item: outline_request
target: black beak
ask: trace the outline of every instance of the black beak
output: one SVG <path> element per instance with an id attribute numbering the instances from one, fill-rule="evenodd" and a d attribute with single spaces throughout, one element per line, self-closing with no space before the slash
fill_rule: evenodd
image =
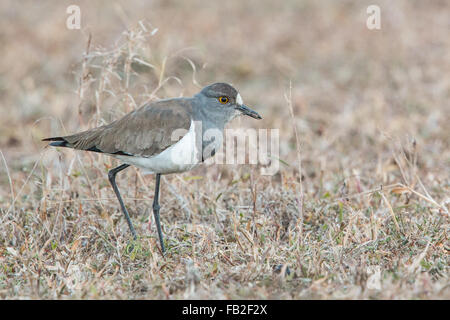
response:
<path id="1" fill-rule="evenodd" d="M 251 117 L 257 119 L 262 119 L 262 117 L 255 111 L 254 111 L 248 107 L 242 104 L 241 105 L 237 104 L 235 108 L 237 110 L 241 111 L 242 113 L 243 114 Z"/>

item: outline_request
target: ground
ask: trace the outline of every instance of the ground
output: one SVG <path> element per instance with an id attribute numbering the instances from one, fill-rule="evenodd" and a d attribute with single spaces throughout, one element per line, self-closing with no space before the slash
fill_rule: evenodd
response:
<path id="1" fill-rule="evenodd" d="M 0 108 L 0 299 L 11 299 L 325 299 L 450 299 L 448 227 L 449 223 L 450 141 L 449 127 L 450 70 L 449 3 L 445 1 L 189 1 L 43 1 L 35 2 L 1 1 L 0 6 Z M 271 160 L 280 166 L 275 175 L 262 175 L 262 165 L 230 165 L 208 164 L 186 173 L 162 177 L 161 214 L 168 254 L 161 256 L 151 209 L 155 178 L 131 167 L 118 176 L 118 183 L 140 239 L 133 241 L 107 178 L 107 171 L 119 162 L 99 154 L 49 148 L 40 139 L 49 136 L 75 132 L 106 123 L 143 104 L 161 98 L 193 95 L 204 85 L 219 81 L 232 82 L 247 103 L 260 113 L 264 120 L 236 119 L 231 128 L 279 129 L 279 155 Z M 81 30 L 66 28 L 66 8 L 73 3 L 81 8 Z M 368 5 L 380 6 L 381 29 L 367 29 Z"/>

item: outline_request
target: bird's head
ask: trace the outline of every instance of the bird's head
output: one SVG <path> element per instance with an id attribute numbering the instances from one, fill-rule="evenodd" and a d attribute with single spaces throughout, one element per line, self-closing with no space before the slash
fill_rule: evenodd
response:
<path id="1" fill-rule="evenodd" d="M 243 104 L 242 98 L 238 91 L 232 86 L 226 83 L 214 83 L 203 88 L 198 95 L 204 103 L 206 108 L 217 113 L 224 114 L 230 120 L 239 115 L 246 115 L 256 119 L 262 119 L 262 117 L 255 111 Z"/>

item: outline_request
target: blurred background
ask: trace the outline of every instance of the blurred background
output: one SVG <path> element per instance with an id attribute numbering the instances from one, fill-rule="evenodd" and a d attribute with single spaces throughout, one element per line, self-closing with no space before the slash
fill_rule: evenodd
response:
<path id="1" fill-rule="evenodd" d="M 394 211 L 405 215 L 399 223 L 405 234 L 415 234 L 408 225 L 409 213 L 424 209 L 430 220 L 440 226 L 428 239 L 441 239 L 443 225 L 448 224 L 448 200 L 450 164 L 449 100 L 450 96 L 450 6 L 448 1 L 264 1 L 23 1 L 1 0 L 0 5 L 0 203 L 3 221 L 11 221 L 0 230 L 0 256 L 7 257 L 6 248 L 32 253 L 47 245 L 48 236 L 71 249 L 78 236 L 95 224 L 106 232 L 111 228 L 119 230 L 121 245 L 126 246 L 127 230 L 104 173 L 116 163 L 112 160 L 98 155 L 46 148 L 41 138 L 75 132 L 109 122 L 146 102 L 168 97 L 193 95 L 202 87 L 213 82 L 230 82 L 239 90 L 245 102 L 263 115 L 263 120 L 239 119 L 232 126 L 280 129 L 280 172 L 274 176 L 260 177 L 256 166 L 229 167 L 223 166 L 202 167 L 179 178 L 167 175 L 168 190 L 163 191 L 162 200 L 173 204 L 163 218 L 169 238 L 180 239 L 175 223 L 205 225 L 205 230 L 193 229 L 214 242 L 218 230 L 206 231 L 219 221 L 229 247 L 226 215 L 232 212 L 246 217 L 253 210 L 270 220 L 261 224 L 278 241 L 286 241 L 286 255 L 272 258 L 282 264 L 289 260 L 300 270 L 299 256 L 291 257 L 288 236 L 303 237 L 311 230 L 312 251 L 323 252 L 324 235 L 314 239 L 324 223 L 337 232 L 344 226 L 335 219 L 340 209 L 323 210 L 323 200 L 333 209 L 334 199 L 398 183 L 411 187 L 429 200 L 415 196 L 406 189 L 398 189 L 391 201 Z M 153 179 L 142 177 L 135 169 L 120 179 L 126 197 L 146 201 L 128 201 L 142 234 L 147 233 L 148 206 L 151 202 Z M 381 220 L 377 230 L 396 228 L 383 198 L 361 200 L 343 212 L 378 213 Z M 282 290 L 274 295 L 268 290 L 259 292 L 260 297 L 312 296 L 311 283 L 301 282 L 294 291 Z M 306 278 L 326 274 L 311 252 L 302 251 Z M 68 5 L 78 5 L 81 11 L 81 29 L 72 31 L 66 27 Z M 367 29 L 367 6 L 377 4 L 381 10 L 381 29 Z M 208 285 L 219 288 L 214 297 L 247 297 L 213 277 Z M 294 127 L 298 130 L 301 148 L 304 207 L 299 209 L 299 161 Z M 44 294 L 24 287 L 15 290 L 16 295 L 53 297 L 59 285 L 49 285 Z M 430 281 L 430 296 L 439 297 L 443 294 L 437 277 Z M 420 296 L 422 289 L 394 287 L 405 297 Z M 185 297 L 177 285 L 169 282 L 166 296 Z M 115 297 L 137 297 L 136 293 L 101 289 Z M 448 274 L 448 269 L 439 268 L 439 251 L 430 262 L 441 273 Z M 216 218 L 203 218 L 202 213 L 208 212 L 215 198 Z M 11 284 L 5 280 L 0 295 L 12 296 Z M 27 237 L 37 245 L 21 250 L 19 244 Z M 378 237 L 368 235 L 354 240 L 355 246 Z M 99 258 L 110 273 L 114 275 L 115 265 Z M 422 253 L 428 240 L 420 240 L 415 252 Z M 81 222 L 72 217 L 85 210 L 87 216 Z M 80 204 L 76 199 L 110 199 Z M 304 230 L 297 234 L 298 219 L 304 223 Z M 113 216 L 114 224 L 106 218 L 105 211 Z M 409 200 L 422 209 L 411 209 Z M 32 214 L 31 221 L 18 216 Z M 290 94 L 293 114 L 286 99 Z M 253 209 L 246 208 L 252 200 L 256 203 Z M 357 292 L 349 297 L 368 297 Z M 357 222 L 344 214 L 344 221 Z M 433 250 L 443 250 L 438 241 Z M 323 297 L 329 297 L 331 291 L 324 291 Z M 150 244 L 155 248 L 153 231 Z M 247 266 L 248 272 L 260 272 Z M 19 261 L 10 260 L 12 268 Z M 239 278 L 241 284 L 251 280 Z"/>
<path id="2" fill-rule="evenodd" d="M 432 159 L 448 159 L 448 118 L 449 70 L 448 3 L 444 1 L 411 1 L 381 2 L 381 30 L 369 30 L 366 26 L 368 1 L 284 1 L 280 3 L 269 1 L 224 2 L 184 1 L 82 2 L 59 1 L 25 2 L 1 1 L 0 41 L 3 48 L 0 63 L 0 103 L 4 114 L 1 118 L 0 146 L 11 162 L 33 161 L 43 146 L 38 139 L 54 134 L 60 134 L 63 124 L 67 133 L 94 125 L 86 123 L 99 111 L 108 122 L 117 110 L 127 111 L 151 99 L 194 94 L 200 86 L 219 81 L 232 82 L 240 91 L 246 102 L 264 115 L 264 120 L 259 122 L 244 120 L 247 125 L 281 129 L 281 157 L 288 163 L 296 161 L 293 132 L 285 97 L 291 80 L 293 107 L 304 144 L 305 160 L 332 166 L 329 162 L 351 161 L 350 167 L 367 165 L 367 159 L 374 161 L 381 156 L 386 137 L 418 141 L 418 146 L 430 159 L 426 164 L 432 172 L 442 173 L 446 163 Z M 120 72 L 125 71 L 124 62 L 131 52 L 153 67 L 133 61 L 128 89 L 110 82 L 116 80 L 105 68 Z M 81 9 L 81 30 L 68 30 L 66 7 L 76 3 Z M 88 67 L 83 70 L 83 58 L 90 36 Z M 134 103 L 126 94 L 132 93 Z"/>

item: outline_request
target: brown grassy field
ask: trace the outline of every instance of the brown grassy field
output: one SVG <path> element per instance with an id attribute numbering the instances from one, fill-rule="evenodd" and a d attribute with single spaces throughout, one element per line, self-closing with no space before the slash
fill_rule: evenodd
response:
<path id="1" fill-rule="evenodd" d="M 6 1 L 0 1 L 0 299 L 446 299 L 450 298 L 449 274 L 450 134 L 450 6 L 448 1 L 219 1 Z M 132 244 L 128 227 L 107 178 L 107 171 L 119 162 L 106 156 L 46 147 L 41 138 L 79 131 L 112 121 L 146 102 L 173 96 L 191 96 L 203 86 L 218 81 L 230 82 L 239 90 L 245 101 L 262 115 L 264 120 L 236 119 L 230 127 L 280 129 L 280 171 L 272 176 L 260 175 L 260 165 L 204 165 L 188 173 L 163 176 L 160 202 L 162 223 L 168 249 L 166 257 L 161 255 L 151 209 L 155 178 L 132 168 L 118 175 L 118 183 L 140 238 Z M 66 7 L 73 3 L 81 7 L 81 30 L 66 29 Z M 381 9 L 381 30 L 368 30 L 366 7 L 377 3 Z"/>

